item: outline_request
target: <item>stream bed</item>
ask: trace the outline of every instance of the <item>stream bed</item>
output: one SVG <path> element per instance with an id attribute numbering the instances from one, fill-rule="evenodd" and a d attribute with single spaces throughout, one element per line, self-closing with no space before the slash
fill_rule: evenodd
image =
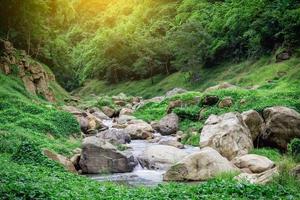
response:
<path id="1" fill-rule="evenodd" d="M 88 175 L 90 178 L 98 181 L 105 182 L 114 182 L 131 186 L 138 186 L 142 185 L 147 186 L 155 186 L 159 184 L 159 183 L 163 183 L 163 174 L 167 171 L 165 170 L 151 170 L 144 168 L 139 164 L 134 168 L 135 169 L 131 172 L 127 173 L 119 173 L 100 175 Z M 136 159 L 147 147 L 154 145 L 158 145 L 157 143 L 153 143 L 146 140 L 132 140 L 130 144 L 126 145 L 131 148 L 125 151 L 130 151 Z M 185 145 L 185 148 L 181 150 L 190 153 L 197 152 L 200 148 L 196 147 Z M 162 137 L 174 137 L 172 136 L 159 136 Z"/>

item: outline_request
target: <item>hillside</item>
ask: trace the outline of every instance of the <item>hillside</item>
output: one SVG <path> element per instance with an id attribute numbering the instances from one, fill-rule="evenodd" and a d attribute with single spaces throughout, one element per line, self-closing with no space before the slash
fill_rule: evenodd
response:
<path id="1" fill-rule="evenodd" d="M 110 84 L 104 81 L 94 80 L 87 80 L 82 87 L 74 91 L 74 95 L 85 97 L 91 94 L 98 95 L 104 94 L 112 95 L 116 95 L 123 92 L 124 93 L 135 96 L 141 96 L 148 98 L 165 94 L 168 91 L 176 87 L 202 92 L 207 88 L 221 83 L 226 82 L 243 87 L 267 87 L 276 90 L 282 90 L 296 88 L 299 83 L 299 69 L 300 60 L 297 54 L 287 61 L 277 62 L 275 58 L 270 56 L 263 57 L 257 60 L 247 60 L 243 62 L 233 63 L 228 62 L 223 64 L 220 66 L 216 66 L 209 69 L 200 69 L 201 79 L 198 83 L 191 83 L 185 78 L 189 75 L 183 72 L 176 72 L 169 76 L 164 76 L 160 75 L 154 77 L 154 83 L 152 84 L 151 79 L 147 79 L 138 81 L 127 81 L 117 84 Z"/>

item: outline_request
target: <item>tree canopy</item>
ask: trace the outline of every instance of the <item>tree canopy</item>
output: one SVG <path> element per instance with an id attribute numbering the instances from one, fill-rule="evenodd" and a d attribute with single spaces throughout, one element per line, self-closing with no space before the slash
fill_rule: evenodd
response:
<path id="1" fill-rule="evenodd" d="M 90 0 L 1 0 L 0 5 L 0 26 L 1 37 L 12 40 L 16 45 L 49 65 L 55 72 L 59 80 L 69 90 L 74 89 L 81 82 L 89 78 L 104 79 L 111 83 L 115 83 L 126 80 L 136 80 L 151 77 L 157 74 L 168 74 L 179 70 L 190 71 L 190 81 L 198 81 L 200 68 L 213 66 L 227 59 L 239 60 L 244 58 L 261 56 L 275 51 L 279 48 L 286 48 L 292 50 L 299 45 L 300 25 L 300 4 L 298 0 L 200 0 Z"/>

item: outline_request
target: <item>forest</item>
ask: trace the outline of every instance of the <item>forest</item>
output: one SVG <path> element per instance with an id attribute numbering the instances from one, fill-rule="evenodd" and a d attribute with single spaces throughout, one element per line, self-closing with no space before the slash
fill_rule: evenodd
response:
<path id="1" fill-rule="evenodd" d="M 148 199 L 181 200 L 270 200 L 300 200 L 300 0 L 0 0 L 0 200 L 87 200 L 144 200 Z"/>
<path id="2" fill-rule="evenodd" d="M 21 0 L 2 0 L 0 4 L 1 12 L 1 35 L 15 43 L 17 47 L 24 49 L 32 56 L 45 63 L 53 70 L 59 82 L 69 91 L 76 88 L 87 79 L 93 78 L 103 80 L 112 83 L 116 83 L 128 80 L 138 80 L 151 77 L 158 74 L 168 75 L 176 71 L 189 71 L 188 81 L 195 82 L 200 80 L 199 68 L 209 68 L 227 60 L 236 61 L 251 57 L 257 57 L 284 49 L 290 51 L 299 44 L 300 17 L 299 0 L 277 0 L 273 1 L 265 0 L 232 0 L 228 1 L 206 0 L 116 0 L 112 1 L 104 0 L 47 0 L 43 1 Z"/>

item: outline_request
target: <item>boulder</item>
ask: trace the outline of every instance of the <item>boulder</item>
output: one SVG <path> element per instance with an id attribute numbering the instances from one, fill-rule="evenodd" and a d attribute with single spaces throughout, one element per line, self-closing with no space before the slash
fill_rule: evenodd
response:
<path id="1" fill-rule="evenodd" d="M 166 93 L 166 97 L 170 97 L 174 96 L 178 94 L 186 93 L 188 91 L 186 89 L 180 88 L 175 88 L 171 90 Z"/>
<path id="2" fill-rule="evenodd" d="M 82 117 L 78 117 L 77 120 L 78 121 L 82 132 L 87 133 L 88 128 L 89 124 L 89 120 L 85 117 L 81 116 Z"/>
<path id="3" fill-rule="evenodd" d="M 240 157 L 236 157 L 232 162 L 234 163 L 234 165 L 241 169 L 247 169 L 245 170 L 250 171 L 253 173 L 260 173 L 268 170 L 274 167 L 275 166 L 274 162 L 267 158 L 263 156 L 252 154 L 248 154 Z"/>
<path id="4" fill-rule="evenodd" d="M 184 147 L 184 145 L 182 143 L 178 142 L 176 137 L 174 137 L 174 139 L 167 138 L 163 138 L 159 140 L 158 144 L 171 146 L 181 149 L 185 148 Z"/>
<path id="5" fill-rule="evenodd" d="M 231 107 L 233 103 L 233 99 L 230 97 L 226 97 L 220 101 L 218 105 L 219 108 Z"/>
<path id="6" fill-rule="evenodd" d="M 188 155 L 185 151 L 182 150 L 175 147 L 164 145 L 154 145 L 147 147 L 143 153 L 139 156 L 138 155 L 138 159 L 143 168 L 160 170 L 164 170 L 183 159 L 184 157 Z"/>
<path id="7" fill-rule="evenodd" d="M 265 124 L 263 119 L 257 111 L 253 110 L 250 110 L 242 113 L 242 117 L 245 123 L 249 129 L 252 137 L 252 140 L 255 141 L 258 136 L 262 134 L 265 130 Z"/>
<path id="8" fill-rule="evenodd" d="M 291 173 L 292 173 L 293 176 L 298 177 L 296 178 L 300 180 L 300 164 L 298 165 L 294 168 L 293 168 Z"/>
<path id="9" fill-rule="evenodd" d="M 116 123 L 119 124 L 124 125 L 122 124 L 127 124 L 132 121 L 136 119 L 134 116 L 128 115 L 120 115 L 119 118 L 116 118 Z"/>
<path id="10" fill-rule="evenodd" d="M 44 149 L 43 152 L 44 155 L 48 157 L 48 158 L 57 162 L 64 166 L 65 169 L 71 172 L 75 173 L 77 172 L 73 163 L 67 158 L 61 155 L 47 149 Z"/>
<path id="11" fill-rule="evenodd" d="M 277 167 L 270 169 L 264 172 L 256 174 L 242 173 L 234 178 L 235 179 L 239 181 L 247 181 L 253 184 L 265 184 L 270 182 L 274 176 L 278 175 L 278 171 Z"/>
<path id="12" fill-rule="evenodd" d="M 217 90 L 222 89 L 232 88 L 233 89 L 238 87 L 236 86 L 226 82 L 223 83 L 219 84 L 215 86 L 210 87 L 205 90 L 205 92 L 209 92 Z"/>
<path id="13" fill-rule="evenodd" d="M 113 102 L 115 103 L 115 104 L 122 107 L 126 106 L 127 102 L 122 100 L 117 100 Z"/>
<path id="14" fill-rule="evenodd" d="M 107 106 L 103 106 L 101 109 L 105 115 L 111 118 L 115 115 L 115 110 Z"/>
<path id="15" fill-rule="evenodd" d="M 91 114 L 97 118 L 101 120 L 107 120 L 110 118 L 108 116 L 103 113 L 100 109 L 96 108 L 93 108 L 89 110 L 90 114 Z"/>
<path id="16" fill-rule="evenodd" d="M 134 111 L 132 109 L 126 108 L 122 108 L 120 112 L 120 116 L 125 115 L 132 115 Z"/>
<path id="17" fill-rule="evenodd" d="M 130 143 L 131 139 L 129 134 L 127 133 L 122 129 L 109 129 L 98 133 L 96 136 L 97 138 L 101 138 L 101 139 L 106 141 L 109 142 L 114 145 Z"/>
<path id="18" fill-rule="evenodd" d="M 204 181 L 212 178 L 221 173 L 227 172 L 231 172 L 240 171 L 225 158 L 220 155 L 217 151 L 209 147 L 207 147 L 202 149 L 198 152 L 192 154 L 186 157 L 182 160 L 174 165 L 164 174 L 163 179 L 166 181 Z"/>
<path id="19" fill-rule="evenodd" d="M 70 160 L 73 164 L 76 170 L 79 171 L 80 169 L 79 163 L 80 159 L 81 154 L 80 156 L 80 154 L 77 154 L 73 155 L 70 159 Z"/>
<path id="20" fill-rule="evenodd" d="M 95 136 L 91 136 L 84 139 L 82 146 L 82 152 L 79 164 L 81 169 L 83 173 L 89 174 L 106 173 L 116 173 L 131 172 L 137 164 L 134 158 L 131 154 L 127 154 L 123 152 L 118 151 L 111 143 L 104 141 L 99 138 Z"/>
<path id="21" fill-rule="evenodd" d="M 131 137 L 131 139 L 148 139 L 153 138 L 153 134 L 154 130 L 152 128 L 148 123 L 141 121 L 136 121 L 136 123 L 129 124 L 124 130 L 125 130 L 125 133 L 129 134 Z"/>
<path id="22" fill-rule="evenodd" d="M 200 148 L 207 147 L 211 147 L 215 149 L 223 156 L 230 160 L 238 156 L 245 155 L 253 148 L 253 144 L 250 132 L 248 128 L 244 122 L 241 115 L 238 113 L 230 112 L 232 113 L 227 113 L 220 116 L 212 115 L 208 118 L 201 132 L 200 139 L 201 137 L 200 144 Z"/>
<path id="23" fill-rule="evenodd" d="M 279 53 L 276 55 L 276 62 L 279 62 L 284 61 L 290 59 L 291 55 L 291 52 L 287 51 L 283 51 Z"/>
<path id="24" fill-rule="evenodd" d="M 266 126 L 266 130 L 262 137 L 264 144 L 270 146 L 276 147 L 286 151 L 287 147 L 287 144 L 294 138 L 300 138 L 300 113 L 299 113 L 292 109 L 285 107 L 270 107 L 272 108 L 268 108 L 263 111 L 263 116 L 265 120 Z"/>
<path id="25" fill-rule="evenodd" d="M 153 128 L 159 132 L 163 135 L 168 135 L 175 134 L 177 131 L 179 127 L 179 118 L 175 113 L 171 113 L 162 118 L 158 123 L 153 125 Z"/>
<path id="26" fill-rule="evenodd" d="M 88 115 L 86 117 L 82 116 L 81 117 L 77 117 L 78 120 L 82 131 L 86 134 L 91 135 L 91 134 L 95 134 L 100 130 L 106 130 L 108 128 L 107 126 L 103 124 L 101 120 L 97 118 L 93 115 L 89 113 L 85 113 Z"/>
<path id="27" fill-rule="evenodd" d="M 206 95 L 202 101 L 202 104 L 205 105 L 212 106 L 217 104 L 219 100 L 219 97 L 214 95 L 207 95 L 207 97 Z"/>
<path id="28" fill-rule="evenodd" d="M 183 104 L 182 100 L 177 100 L 173 101 L 170 101 L 168 106 L 167 111 L 168 114 L 172 112 L 174 108 L 181 107 Z"/>
<path id="29" fill-rule="evenodd" d="M 85 113 L 82 109 L 81 111 L 80 109 L 73 106 L 63 106 L 62 108 L 64 111 L 69 112 L 74 115 L 79 116 L 83 115 Z"/>

